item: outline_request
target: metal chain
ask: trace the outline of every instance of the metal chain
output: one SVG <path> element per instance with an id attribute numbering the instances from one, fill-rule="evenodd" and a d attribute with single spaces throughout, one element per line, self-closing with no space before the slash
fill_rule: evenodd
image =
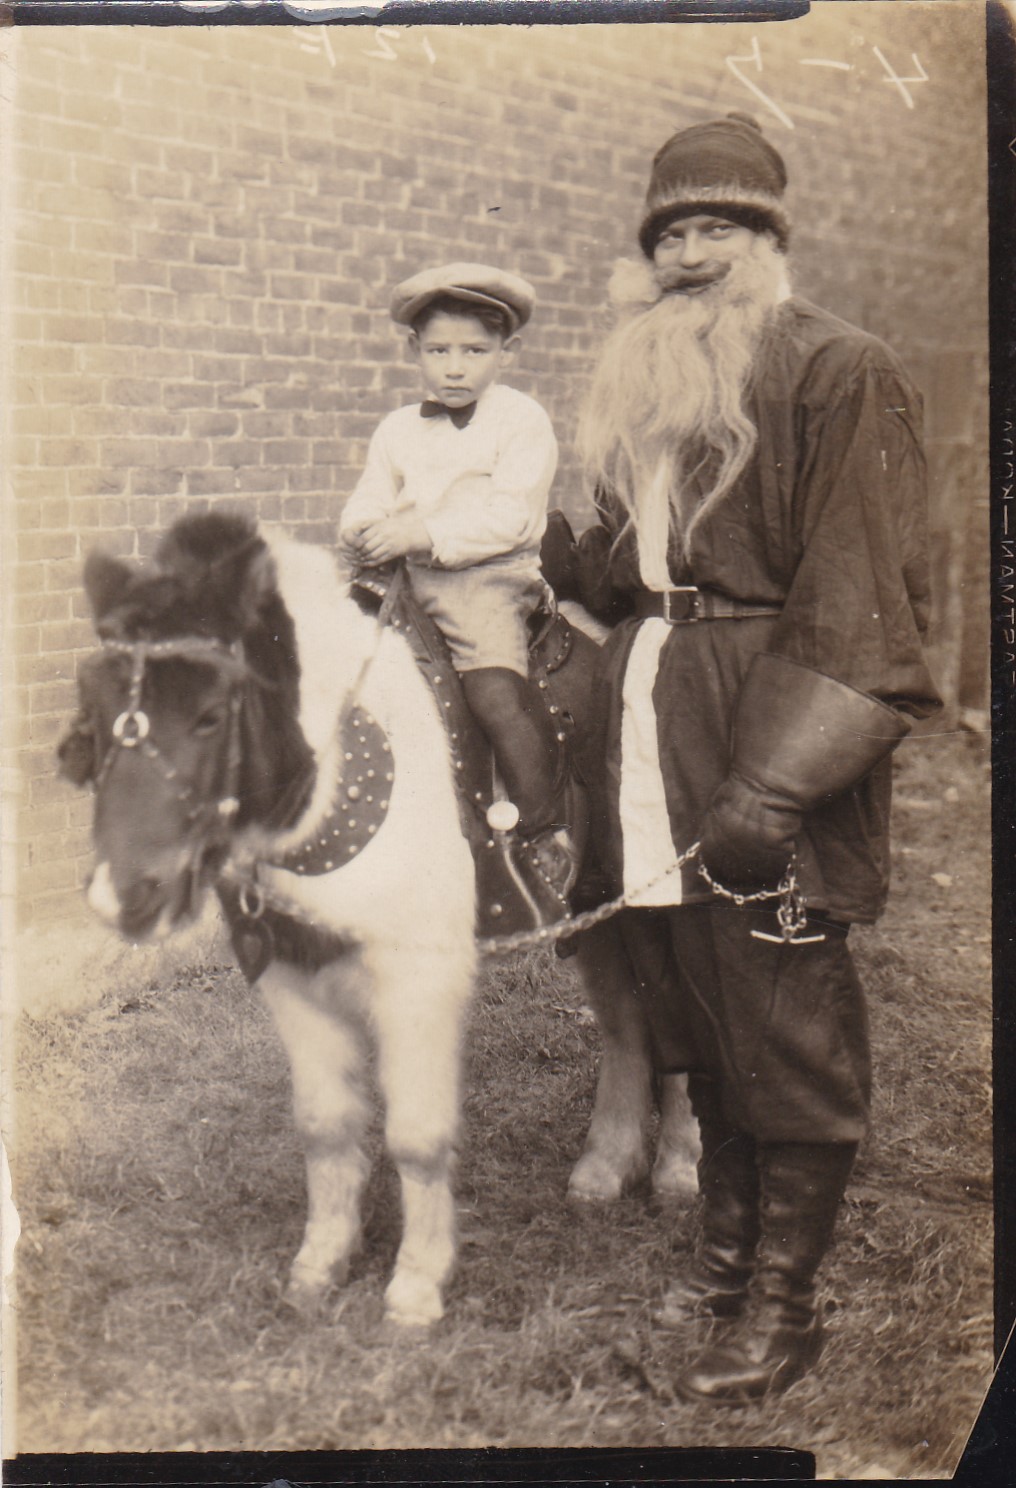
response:
<path id="1" fill-rule="evenodd" d="M 476 945 L 481 954 L 503 954 L 509 951 L 544 946 L 557 939 L 579 933 L 607 920 L 629 905 L 630 896 L 621 895 L 590 910 L 537 929 L 520 931 L 498 937 L 477 937 Z M 253 871 L 244 871 L 231 859 L 224 866 L 219 876 L 240 889 L 241 907 L 248 918 L 258 919 L 266 908 L 283 913 L 315 930 L 330 929 L 286 896 L 273 892 L 257 879 L 257 863 L 253 863 Z M 681 868 L 694 857 L 700 845 L 696 843 L 677 859 L 676 867 Z M 643 893 L 660 880 L 654 880 L 638 892 Z"/>
<path id="2" fill-rule="evenodd" d="M 694 842 L 664 874 L 645 885 L 634 895 L 622 894 L 590 910 L 533 930 L 524 930 L 497 937 L 477 937 L 477 950 L 484 955 L 497 955 L 545 946 L 559 939 L 570 938 L 609 920 L 672 872 L 693 860 L 700 851 L 700 842 Z M 825 935 L 803 936 L 807 924 L 806 902 L 797 882 L 793 862 L 777 888 L 746 895 L 730 890 L 712 878 L 702 862 L 697 870 L 716 896 L 734 904 L 737 908 L 774 899 L 782 901 L 775 914 L 782 933 L 773 936 L 757 930 L 750 932 L 756 939 L 793 945 L 816 943 L 825 939 Z M 329 929 L 285 896 L 273 893 L 256 880 L 256 863 L 253 876 L 242 872 L 230 861 L 220 875 L 240 887 L 242 908 L 249 917 L 256 919 L 268 908 L 287 915 L 316 930 Z"/>
<path id="3" fill-rule="evenodd" d="M 752 930 L 752 938 L 794 945 L 816 943 L 825 940 L 824 934 L 803 936 L 807 924 L 806 901 L 796 879 L 795 866 L 792 860 L 777 888 L 746 894 L 728 889 L 712 877 L 702 861 L 697 870 L 714 894 L 739 908 L 777 899 L 781 902 L 775 914 L 780 927 L 780 935 L 769 935 L 762 931 Z M 589 911 L 533 931 L 522 931 L 506 936 L 477 940 L 478 947 L 482 953 L 497 954 L 516 949 L 538 946 L 559 938 L 570 937 L 603 922 L 631 905 L 631 900 L 645 893 L 662 879 L 656 879 L 641 888 L 635 896 L 622 895 Z M 663 877 L 691 861 L 700 852 L 700 843 L 696 842 L 682 854 Z"/>
<path id="4" fill-rule="evenodd" d="M 500 937 L 478 938 L 477 945 L 482 954 L 501 954 L 511 950 L 540 946 L 557 939 L 574 935 L 600 924 L 630 905 L 631 896 L 623 894 L 595 908 L 533 931 L 520 931 Z M 665 874 L 643 886 L 637 893 L 644 894 L 677 868 L 682 868 L 698 854 L 700 844 L 696 842 L 680 856 Z"/>
<path id="5" fill-rule="evenodd" d="M 806 900 L 796 879 L 796 859 L 791 859 L 784 876 L 775 890 L 762 890 L 746 895 L 731 891 L 711 877 L 704 863 L 700 862 L 698 872 L 716 895 L 733 903 L 738 907 L 774 899 L 781 900 L 775 913 L 781 934 L 772 935 L 758 929 L 750 931 L 753 938 L 778 944 L 801 945 L 825 941 L 824 933 L 808 936 L 802 934 L 807 926 Z"/>
<path id="6" fill-rule="evenodd" d="M 700 862 L 697 870 L 714 894 L 735 904 L 738 908 L 791 894 L 796 888 L 796 880 L 792 863 L 788 866 L 788 870 L 776 889 L 760 890 L 750 894 L 743 894 L 728 889 L 713 879 L 704 862 Z"/>

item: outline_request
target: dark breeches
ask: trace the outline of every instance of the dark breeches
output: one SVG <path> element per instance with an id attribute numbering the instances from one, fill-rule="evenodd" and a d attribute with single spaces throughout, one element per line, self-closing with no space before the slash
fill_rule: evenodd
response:
<path id="1" fill-rule="evenodd" d="M 763 1142 L 851 1143 L 860 1140 L 867 1130 L 870 1105 L 871 1073 L 866 1003 L 848 946 L 846 926 L 810 918 L 809 932 L 825 931 L 824 942 L 795 946 L 754 939 L 751 930 L 776 931 L 773 913 L 723 905 L 699 905 L 655 910 L 633 910 L 624 915 L 624 931 L 653 1033 L 658 1067 L 708 1073 L 718 1082 L 724 1115 L 736 1127 Z"/>

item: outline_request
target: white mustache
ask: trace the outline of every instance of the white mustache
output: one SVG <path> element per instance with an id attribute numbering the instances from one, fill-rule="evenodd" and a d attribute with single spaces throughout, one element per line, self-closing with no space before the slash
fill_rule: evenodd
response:
<path id="1" fill-rule="evenodd" d="M 686 271 L 676 270 L 664 275 L 659 275 L 659 283 L 664 293 L 673 293 L 692 288 L 704 287 L 721 282 L 730 272 L 731 265 L 726 263 L 708 271 Z"/>

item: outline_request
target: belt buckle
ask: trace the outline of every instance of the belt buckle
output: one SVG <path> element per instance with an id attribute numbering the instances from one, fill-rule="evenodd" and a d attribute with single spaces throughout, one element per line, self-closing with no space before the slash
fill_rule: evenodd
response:
<path id="1" fill-rule="evenodd" d="M 663 592 L 663 618 L 668 624 L 689 623 L 699 618 L 696 612 L 699 591 L 697 586 L 676 586 Z M 675 612 L 673 605 L 674 596 L 681 596 L 683 601 Z"/>

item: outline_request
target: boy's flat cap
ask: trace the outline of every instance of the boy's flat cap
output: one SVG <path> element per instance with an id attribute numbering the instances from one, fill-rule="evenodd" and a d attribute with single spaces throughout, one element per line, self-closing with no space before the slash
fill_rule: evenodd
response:
<path id="1" fill-rule="evenodd" d="M 411 325 L 422 310 L 435 299 L 448 296 L 469 304 L 499 309 L 507 313 L 512 334 L 530 319 L 536 295 L 531 285 L 519 276 L 486 265 L 471 263 L 454 263 L 422 271 L 399 284 L 392 293 L 390 311 L 392 317 L 398 324 Z"/>

